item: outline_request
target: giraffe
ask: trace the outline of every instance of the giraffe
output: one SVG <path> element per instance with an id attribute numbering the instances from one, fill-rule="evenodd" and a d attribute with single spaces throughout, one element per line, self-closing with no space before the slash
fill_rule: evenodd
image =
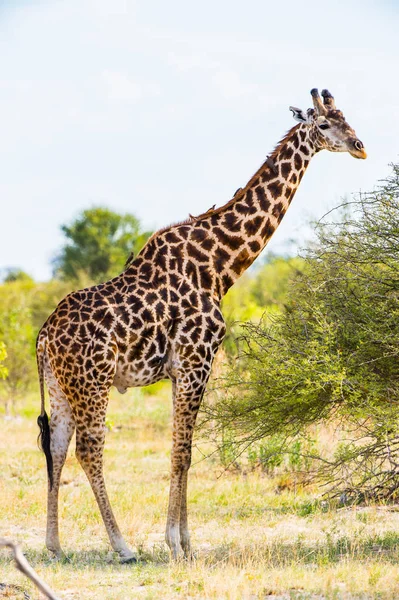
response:
<path id="1" fill-rule="evenodd" d="M 37 340 L 37 357 L 41 397 L 41 413 L 38 419 L 41 445 L 46 457 L 48 480 L 46 545 L 55 555 L 62 555 L 58 526 L 58 495 L 61 472 L 72 435 L 76 430 L 76 456 L 87 476 L 98 504 L 112 547 L 120 556 L 121 562 L 135 562 L 136 556 L 125 543 L 117 524 L 106 491 L 103 473 L 103 452 L 105 437 L 105 421 L 110 387 L 114 385 L 122 394 L 130 387 L 147 385 L 166 378 L 172 380 L 173 426 L 169 501 L 165 537 L 173 558 L 191 555 L 187 515 L 187 478 L 191 460 L 192 437 L 197 414 L 209 376 L 214 356 L 224 337 L 225 326 L 220 306 L 221 298 L 261 252 L 277 228 L 290 204 L 313 155 L 323 149 L 335 152 L 349 152 L 354 158 L 366 159 L 364 146 L 335 105 L 334 97 L 325 89 L 321 94 L 312 89 L 313 108 L 306 110 L 290 107 L 297 124 L 290 130 L 245 186 L 238 189 L 233 198 L 224 205 L 160 230 L 151 237 L 136 257 L 130 260 L 122 273 L 108 282 L 71 293 L 63 299 L 42 327 Z M 45 412 L 44 383 L 50 396 L 51 421 Z"/>

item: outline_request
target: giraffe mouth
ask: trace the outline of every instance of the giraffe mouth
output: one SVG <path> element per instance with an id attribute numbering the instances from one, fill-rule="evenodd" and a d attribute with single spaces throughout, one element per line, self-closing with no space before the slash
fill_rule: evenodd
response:
<path id="1" fill-rule="evenodd" d="M 367 154 L 364 148 L 358 150 L 352 149 L 349 151 L 352 156 L 358 159 L 365 159 L 367 158 Z"/>

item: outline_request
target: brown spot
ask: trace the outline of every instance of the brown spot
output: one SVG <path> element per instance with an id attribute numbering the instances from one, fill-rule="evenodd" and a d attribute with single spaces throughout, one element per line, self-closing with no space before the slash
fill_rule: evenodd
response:
<path id="1" fill-rule="evenodd" d="M 199 341 L 201 332 L 200 328 L 196 327 L 192 332 L 190 336 L 194 344 L 195 344 Z M 186 349 L 186 353 L 189 349 L 189 348 L 193 348 L 190 346 L 189 345 Z"/>
<path id="2" fill-rule="evenodd" d="M 213 306 L 213 305 L 210 299 L 207 294 L 201 294 L 201 301 L 202 313 L 208 313 L 212 310 Z"/>
<path id="3" fill-rule="evenodd" d="M 302 165 L 302 159 L 299 153 L 296 153 L 294 159 L 294 163 L 295 167 L 297 170 L 301 169 Z"/>
<path id="4" fill-rule="evenodd" d="M 233 250 L 237 249 L 242 245 L 243 241 L 241 237 L 236 235 L 234 236 L 227 235 L 225 231 L 219 227 L 215 227 L 214 232 L 217 236 L 219 241 L 224 245 Z"/>
<path id="5" fill-rule="evenodd" d="M 291 188 L 288 186 L 287 185 L 286 192 L 286 197 L 290 203 L 295 193 L 295 188 Z"/>
<path id="6" fill-rule="evenodd" d="M 215 250 L 214 255 L 214 264 L 217 272 L 221 271 L 230 257 L 230 255 L 226 250 L 221 247 L 219 247 Z"/>
<path id="7" fill-rule="evenodd" d="M 191 316 L 197 312 L 197 311 L 196 307 L 193 307 L 189 301 L 188 299 L 183 299 L 181 303 L 181 306 L 183 310 L 186 317 Z"/>
<path id="8" fill-rule="evenodd" d="M 278 222 L 280 223 L 283 218 L 285 214 L 286 210 L 287 209 L 283 208 L 278 216 Z"/>
<path id="9" fill-rule="evenodd" d="M 190 285 L 185 281 L 183 280 L 179 287 L 179 292 L 181 295 L 182 296 L 186 295 L 191 289 Z"/>
<path id="10" fill-rule="evenodd" d="M 183 253 L 184 247 L 183 243 L 178 243 L 180 244 L 170 246 L 169 249 L 171 258 L 181 259 Z"/>
<path id="11" fill-rule="evenodd" d="M 211 239 L 213 238 L 208 238 L 203 241 L 201 245 L 202 245 L 203 249 L 208 251 L 212 249 L 215 244 L 215 240 Z"/>
<path id="12" fill-rule="evenodd" d="M 255 235 L 258 231 L 261 225 L 263 220 L 261 216 L 257 216 L 251 220 L 245 221 L 244 225 L 246 232 L 249 236 L 251 236 Z"/>
<path id="13" fill-rule="evenodd" d="M 229 231 L 236 232 L 240 231 L 241 227 L 241 223 L 237 216 L 237 215 L 230 211 L 224 215 L 224 222 L 223 224 Z"/>
<path id="14" fill-rule="evenodd" d="M 245 201 L 248 207 L 249 205 L 249 207 L 253 206 L 253 194 L 252 189 L 248 189 L 245 196 Z M 260 181 L 257 178 L 256 182 Z M 255 186 L 255 182 L 253 185 Z"/>
<path id="15" fill-rule="evenodd" d="M 224 274 L 222 278 L 223 286 L 225 292 L 232 286 L 234 282 L 230 276 L 226 274 Z"/>
<path id="16" fill-rule="evenodd" d="M 144 277 L 146 279 L 150 279 L 152 275 L 153 271 L 153 267 L 151 263 L 150 262 L 146 262 L 142 264 L 140 270 L 140 276 Z"/>
<path id="17" fill-rule="evenodd" d="M 155 311 L 158 318 L 163 318 L 165 311 L 165 306 L 163 302 L 159 301 L 156 305 L 155 307 Z"/>
<path id="18" fill-rule="evenodd" d="M 207 290 L 211 289 L 213 280 L 212 276 L 209 271 L 208 266 L 206 266 L 200 265 L 199 269 L 200 273 L 200 277 L 201 287 Z"/>
<path id="19" fill-rule="evenodd" d="M 260 249 L 260 244 L 258 241 L 254 240 L 255 241 L 250 241 L 248 244 L 252 252 L 257 253 Z"/>
<path id="20" fill-rule="evenodd" d="M 124 338 L 126 334 L 126 330 L 120 323 L 116 323 L 115 330 L 116 335 L 120 338 Z"/>
<path id="21" fill-rule="evenodd" d="M 236 202 L 234 206 L 236 211 L 240 214 L 246 214 L 248 211 L 248 206 L 239 202 Z"/>
<path id="22" fill-rule="evenodd" d="M 157 300 L 158 296 L 153 292 L 149 292 L 145 297 L 145 301 L 146 303 L 151 305 Z"/>
<path id="23" fill-rule="evenodd" d="M 281 165 L 281 174 L 283 178 L 287 179 L 289 174 L 290 173 L 292 168 L 290 163 L 288 162 L 283 162 Z"/>
<path id="24" fill-rule="evenodd" d="M 169 284 L 171 288 L 178 288 L 178 287 L 180 283 L 180 275 L 179 275 L 175 273 L 170 273 L 169 278 Z"/>
<path id="25" fill-rule="evenodd" d="M 211 219 L 210 219 L 212 226 L 215 226 L 219 221 L 219 214 L 215 213 L 211 215 Z"/>
<path id="26" fill-rule="evenodd" d="M 292 147 L 287 145 L 285 145 L 280 151 L 279 155 L 280 159 L 286 159 L 288 160 L 292 158 L 294 151 Z"/>
<path id="27" fill-rule="evenodd" d="M 164 234 L 165 235 L 165 239 L 170 243 L 176 243 L 182 240 L 178 237 L 175 231 L 169 231 Z"/>
<path id="28" fill-rule="evenodd" d="M 244 248 L 235 259 L 231 267 L 234 272 L 238 274 L 241 274 L 252 262 L 252 258 L 249 254 L 247 249 L 245 248 Z"/>
<path id="29" fill-rule="evenodd" d="M 198 277 L 197 268 L 195 264 L 191 261 L 188 261 L 186 265 L 186 269 L 185 269 L 187 277 L 193 282 L 194 286 L 198 287 Z"/>
<path id="30" fill-rule="evenodd" d="M 266 196 L 265 192 L 265 188 L 263 186 L 259 186 L 255 189 L 261 210 L 267 213 L 270 207 L 270 202 Z"/>
<path id="31" fill-rule="evenodd" d="M 73 323 L 68 327 L 67 332 L 69 336 L 74 337 L 77 331 L 78 327 L 78 325 L 74 323 Z"/>
<path id="32" fill-rule="evenodd" d="M 268 189 L 273 198 L 276 199 L 282 196 L 283 184 L 278 181 L 274 181 L 276 182 L 272 182 L 268 185 Z"/>
<path id="33" fill-rule="evenodd" d="M 194 328 L 196 327 L 195 322 L 193 319 L 188 319 L 185 323 L 182 329 L 183 332 L 187 334 L 188 333 Z"/>
<path id="34" fill-rule="evenodd" d="M 209 258 L 207 255 L 202 252 L 201 251 L 198 246 L 193 245 L 192 243 L 188 242 L 187 245 L 187 249 L 189 256 L 195 259 L 200 262 L 208 262 Z"/>
<path id="35" fill-rule="evenodd" d="M 281 202 L 277 202 L 273 207 L 272 212 L 273 216 L 278 217 L 283 209 L 283 203 Z"/>
<path id="36" fill-rule="evenodd" d="M 190 302 L 193 306 L 197 307 L 198 305 L 198 296 L 196 292 L 194 291 L 192 291 L 189 297 Z"/>
<path id="37" fill-rule="evenodd" d="M 195 242 L 203 242 L 208 236 L 207 232 L 197 226 L 191 232 L 191 240 Z"/>
<path id="38" fill-rule="evenodd" d="M 270 238 L 273 234 L 275 230 L 274 226 L 271 224 L 270 219 L 267 219 L 267 220 L 261 232 L 261 235 L 264 240 L 266 240 Z"/>
<path id="39" fill-rule="evenodd" d="M 266 183 L 274 179 L 278 176 L 278 165 L 275 165 L 275 171 L 273 171 L 270 167 L 265 170 L 261 175 L 261 178 L 262 182 Z"/>
<path id="40" fill-rule="evenodd" d="M 303 144 L 302 144 L 299 149 L 305 156 L 308 156 L 309 154 L 309 150 L 307 146 Z"/>

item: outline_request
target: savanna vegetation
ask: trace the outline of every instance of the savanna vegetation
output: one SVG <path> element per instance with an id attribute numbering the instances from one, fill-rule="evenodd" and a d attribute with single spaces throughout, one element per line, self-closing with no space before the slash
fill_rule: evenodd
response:
<path id="1" fill-rule="evenodd" d="M 259 469 L 224 470 L 217 453 L 205 459 L 213 447 L 197 437 L 189 486 L 189 517 L 195 557 L 191 563 L 171 563 L 164 540 L 165 518 L 168 500 L 171 417 L 170 388 L 152 390 L 131 390 L 124 396 L 112 392 L 109 409 L 105 456 L 105 477 L 118 522 L 130 545 L 138 550 L 141 561 L 136 565 L 121 565 L 111 550 L 98 509 L 86 478 L 71 449 L 63 473 L 60 494 L 60 532 L 67 559 L 56 561 L 44 548 L 46 509 L 46 476 L 43 456 L 36 447 L 38 393 L 27 395 L 20 409 L 20 418 L 2 422 L 0 442 L 0 529 L 3 536 L 19 541 L 26 556 L 38 573 L 57 593 L 62 600 L 158 600 L 163 599 L 298 600 L 397 599 L 399 592 L 399 513 L 394 506 L 372 504 L 349 508 L 321 499 L 318 487 L 304 487 L 290 475 L 270 475 Z M 0 583 L 8 583 L 3 595 L 8 598 L 39 600 L 40 596 L 31 583 L 16 570 L 8 551 L 0 550 Z"/>
<path id="2" fill-rule="evenodd" d="M 195 557 L 192 563 L 171 564 L 163 540 L 168 489 L 171 417 L 170 387 L 167 382 L 120 396 L 113 392 L 108 413 L 105 464 L 107 484 L 120 526 L 143 560 L 136 566 L 120 565 L 110 549 L 94 498 L 71 450 L 63 475 L 61 495 L 61 528 L 68 559 L 56 562 L 44 549 L 45 511 L 45 460 L 34 445 L 39 404 L 34 357 L 35 336 L 46 317 L 67 292 L 118 274 L 132 251 L 136 253 L 149 235 L 132 215 L 117 215 L 105 209 L 90 209 L 64 228 L 65 243 L 54 263 L 54 279 L 40 284 L 18 269 L 7 273 L 0 287 L 0 398 L 4 417 L 0 447 L 0 529 L 5 536 L 20 540 L 27 556 L 43 578 L 64 598 L 314 598 L 397 598 L 399 594 L 399 519 L 395 504 L 399 486 L 398 366 L 399 258 L 399 166 L 393 166 L 391 176 L 373 192 L 351 199 L 315 226 L 316 238 L 300 258 L 267 255 L 235 285 L 222 302 L 228 333 L 217 360 L 196 436 L 189 490 L 190 516 Z M 7 581 L 7 597 L 38 597 L 32 586 L 16 573 L 7 552 L 0 551 L 0 582 Z"/>
<path id="3" fill-rule="evenodd" d="M 394 166 L 390 177 L 374 192 L 361 195 L 331 213 L 316 228 L 317 240 L 307 251 L 301 266 L 291 279 L 282 310 L 265 314 L 260 322 L 248 322 L 242 326 L 238 355 L 230 364 L 228 374 L 217 383 L 223 388 L 224 402 L 208 403 L 207 411 L 220 440 L 222 453 L 237 466 L 237 455 L 249 452 L 250 460 L 268 471 L 285 468 L 292 471 L 294 466 L 305 482 L 316 477 L 325 484 L 325 490 L 345 503 L 369 500 L 396 500 L 399 484 L 399 427 L 398 423 L 399 377 L 399 166 Z M 319 433 L 327 428 L 331 432 L 326 445 Z"/>

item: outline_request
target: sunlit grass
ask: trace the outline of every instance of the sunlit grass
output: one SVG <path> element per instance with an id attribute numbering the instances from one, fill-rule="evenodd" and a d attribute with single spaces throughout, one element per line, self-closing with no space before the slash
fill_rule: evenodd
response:
<path id="1" fill-rule="evenodd" d="M 44 549 L 46 490 L 45 462 L 36 445 L 39 402 L 37 397 L 29 398 L 20 419 L 1 422 L 0 451 L 0 535 L 19 541 L 31 564 L 62 598 L 109 599 L 218 598 L 241 599 L 264 598 L 311 599 L 370 598 L 393 599 L 399 597 L 399 513 L 390 507 L 337 508 L 322 501 L 317 490 L 280 489 L 274 481 L 259 473 L 226 473 L 215 458 L 202 460 L 200 451 L 196 450 L 190 477 L 189 495 L 191 532 L 195 555 L 192 562 L 171 563 L 163 540 L 168 496 L 171 425 L 171 403 L 168 388 L 158 388 L 155 396 L 136 391 L 122 396 L 115 395 L 110 401 L 105 459 L 105 474 L 110 497 L 119 525 L 130 545 L 136 548 L 141 560 L 138 565 L 121 565 L 110 547 L 100 515 L 85 477 L 74 456 L 73 442 L 62 477 L 60 513 L 61 539 L 68 559 L 57 561 Z M 15 568 L 7 551 L 0 551 L 0 583 L 19 586 L 33 598 L 40 598 L 33 587 Z M 23 598 L 22 589 L 7 587 L 0 592 L 10 598 Z"/>

